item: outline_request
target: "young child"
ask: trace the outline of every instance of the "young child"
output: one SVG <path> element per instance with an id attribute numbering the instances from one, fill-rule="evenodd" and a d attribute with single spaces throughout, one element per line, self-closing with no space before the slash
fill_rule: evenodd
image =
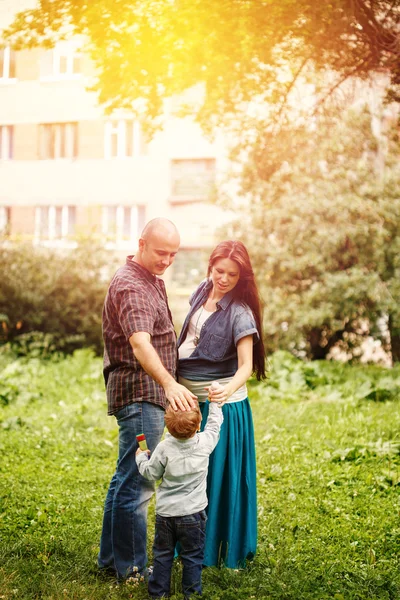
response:
<path id="1" fill-rule="evenodd" d="M 206 485 L 209 457 L 218 442 L 220 428 L 223 421 L 222 409 L 214 402 L 210 402 L 210 408 L 206 427 L 202 433 L 198 433 L 201 421 L 201 414 L 199 409 L 187 411 L 174 411 L 170 406 L 165 412 L 165 422 L 169 433 L 163 441 L 159 443 L 149 460 L 150 451 L 143 451 L 139 448 L 136 453 L 136 461 L 141 475 L 152 482 L 162 478 L 156 493 L 156 525 L 153 549 L 154 565 L 148 584 L 149 595 L 153 598 L 169 597 L 171 573 L 176 543 L 180 542 L 180 554 L 183 566 L 182 585 L 185 600 L 193 593 L 201 594 L 201 575 L 204 553 L 206 517 L 205 509 L 207 505 Z"/>

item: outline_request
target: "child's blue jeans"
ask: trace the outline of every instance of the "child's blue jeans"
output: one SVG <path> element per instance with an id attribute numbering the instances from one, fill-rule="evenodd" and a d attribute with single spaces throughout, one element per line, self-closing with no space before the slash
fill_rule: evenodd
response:
<path id="1" fill-rule="evenodd" d="M 148 583 L 149 595 L 153 598 L 169 597 L 170 591 L 171 572 L 175 551 L 175 547 L 179 541 L 180 549 L 180 556 L 183 564 L 182 589 L 185 599 L 189 598 L 192 593 L 202 594 L 201 581 L 201 576 L 204 554 L 206 522 L 207 518 L 204 510 L 190 515 L 173 517 L 156 516 L 155 538 L 153 547 L 154 567 Z"/>

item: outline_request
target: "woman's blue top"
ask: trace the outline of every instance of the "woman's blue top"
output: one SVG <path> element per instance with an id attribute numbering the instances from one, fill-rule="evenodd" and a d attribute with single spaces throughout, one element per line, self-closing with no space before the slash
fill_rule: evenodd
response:
<path id="1" fill-rule="evenodd" d="M 235 299 L 232 290 L 226 294 L 216 303 L 217 309 L 205 322 L 201 329 L 198 344 L 190 357 L 179 360 L 178 365 L 179 376 L 196 381 L 208 381 L 222 377 L 232 377 L 238 369 L 238 359 L 236 345 L 241 338 L 249 335 L 253 335 L 254 344 L 258 341 L 259 337 L 254 316 L 249 306 Z M 183 325 L 178 341 L 178 348 L 185 340 L 191 316 L 206 302 L 212 286 L 212 281 L 208 279 L 203 281 L 192 295 L 189 301 L 191 307 Z"/>

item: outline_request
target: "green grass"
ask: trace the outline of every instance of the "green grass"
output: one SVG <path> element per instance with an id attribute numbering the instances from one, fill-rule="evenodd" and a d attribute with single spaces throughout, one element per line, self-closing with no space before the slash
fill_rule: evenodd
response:
<path id="1" fill-rule="evenodd" d="M 250 384 L 257 443 L 259 512 L 259 546 L 257 556 L 246 570 L 206 569 L 203 575 L 204 598 L 214 600 L 265 598 L 288 600 L 324 599 L 345 600 L 400 599 L 400 413 L 399 408 L 400 368 L 388 370 L 377 367 L 346 366 L 335 363 L 302 363 L 282 352 L 273 356 L 269 384 Z M 0 353 L 0 599 L 51 599 L 78 600 L 127 599 L 144 600 L 148 597 L 145 584 L 134 587 L 101 577 L 95 569 L 104 500 L 117 455 L 117 431 L 114 419 L 107 417 L 100 362 L 85 350 L 59 363 L 35 359 L 14 361 Z M 180 600 L 180 565 L 174 566 L 173 597 Z M 149 550 L 153 534 L 154 503 L 149 516 Z"/>

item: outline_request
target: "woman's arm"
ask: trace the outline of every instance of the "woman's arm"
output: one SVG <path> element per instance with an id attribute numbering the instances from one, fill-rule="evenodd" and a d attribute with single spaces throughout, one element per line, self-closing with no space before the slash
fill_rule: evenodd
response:
<path id="1" fill-rule="evenodd" d="M 238 369 L 233 377 L 232 381 L 216 390 L 211 390 L 209 387 L 209 396 L 211 401 L 224 402 L 246 382 L 252 374 L 253 368 L 253 335 L 249 335 L 240 339 L 237 344 L 238 364 Z"/>

